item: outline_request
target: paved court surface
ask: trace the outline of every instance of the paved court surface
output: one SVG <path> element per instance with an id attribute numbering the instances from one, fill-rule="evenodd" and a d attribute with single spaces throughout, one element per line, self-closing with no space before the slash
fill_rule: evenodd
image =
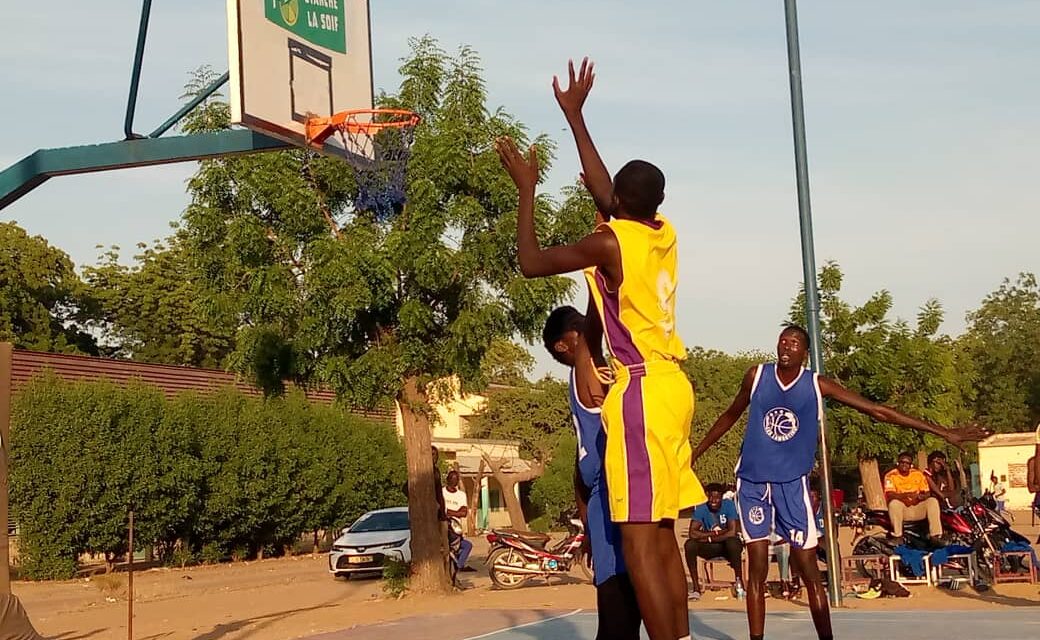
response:
<path id="1" fill-rule="evenodd" d="M 423 616 L 316 636 L 311 640 L 358 640 L 430 638 L 438 640 L 594 640 L 596 628 L 595 611 L 484 611 L 474 610 L 465 613 L 439 616 Z M 836 611 L 832 614 L 835 636 L 841 640 L 949 640 L 953 638 L 996 640 L 1021 640 L 1040 637 L 1040 606 L 1003 609 L 956 611 Z M 691 625 L 694 639 L 743 640 L 747 638 L 746 618 L 742 611 L 700 611 L 692 614 Z M 808 612 L 779 612 L 767 614 L 766 637 L 770 640 L 798 640 L 815 638 Z"/>

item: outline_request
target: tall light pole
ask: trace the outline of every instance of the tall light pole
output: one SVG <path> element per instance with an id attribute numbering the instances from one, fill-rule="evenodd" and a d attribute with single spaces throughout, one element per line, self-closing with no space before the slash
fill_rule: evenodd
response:
<path id="1" fill-rule="evenodd" d="M 805 130 L 796 0 L 784 0 L 796 171 L 807 327 L 811 338 L 810 351 L 811 368 L 818 373 L 823 373 L 823 364 L 819 312 L 819 298 L 817 288 Z M 840 563 L 838 537 L 834 509 L 831 499 L 832 481 L 826 422 L 825 417 L 820 415 L 821 497 L 825 510 L 825 539 L 827 548 L 828 584 L 829 599 L 832 606 L 840 606 L 842 600 Z"/>

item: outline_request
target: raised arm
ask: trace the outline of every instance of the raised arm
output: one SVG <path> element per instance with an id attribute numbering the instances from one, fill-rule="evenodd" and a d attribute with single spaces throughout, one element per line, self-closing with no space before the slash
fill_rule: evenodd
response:
<path id="1" fill-rule="evenodd" d="M 706 434 L 704 439 L 692 453 L 692 463 L 695 463 L 698 458 L 718 441 L 736 422 L 748 407 L 750 400 L 751 391 L 757 367 L 751 367 L 746 373 L 736 396 L 729 407 L 715 422 Z"/>
<path id="2" fill-rule="evenodd" d="M 965 443 L 978 441 L 983 439 L 992 433 L 990 429 L 974 425 L 951 429 L 907 415 L 893 408 L 870 401 L 857 393 L 847 389 L 832 379 L 820 375 L 819 380 L 821 392 L 825 398 L 829 398 L 867 415 L 876 421 L 913 429 L 941 437 L 955 446 L 962 447 Z"/>
<path id="3" fill-rule="evenodd" d="M 583 170 L 582 179 L 598 209 L 604 216 L 609 216 L 613 205 L 613 190 L 611 178 L 590 136 L 583 115 L 582 109 L 595 80 L 594 64 L 585 57 L 582 62 L 580 69 L 576 75 L 573 61 L 568 61 L 569 83 L 566 90 L 561 89 L 558 77 L 554 76 L 553 87 L 556 98 L 565 116 L 574 136 Z"/>
<path id="4" fill-rule="evenodd" d="M 574 244 L 542 249 L 539 245 L 534 226 L 534 210 L 535 188 L 538 178 L 538 160 L 535 146 L 531 147 L 526 158 L 520 152 L 512 139 L 505 137 L 497 140 L 496 147 L 503 165 L 508 171 L 519 191 L 519 203 L 517 225 L 517 241 L 519 266 L 524 276 L 529 278 L 563 274 L 594 266 L 603 267 L 608 274 L 613 275 L 619 271 L 620 254 L 616 238 L 609 230 L 596 231 Z"/>

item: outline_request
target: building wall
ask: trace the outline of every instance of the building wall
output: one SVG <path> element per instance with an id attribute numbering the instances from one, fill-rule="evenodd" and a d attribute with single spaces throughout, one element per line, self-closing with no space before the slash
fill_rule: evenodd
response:
<path id="1" fill-rule="evenodd" d="M 466 428 L 468 419 L 483 409 L 487 401 L 484 396 L 473 394 L 462 394 L 456 381 L 448 381 L 445 385 L 446 392 L 443 397 L 437 397 L 436 393 L 431 393 L 430 399 L 437 416 L 433 426 L 433 439 L 457 439 L 467 437 Z M 396 404 L 395 421 L 399 436 L 403 437 L 404 427 L 400 406 Z"/>
<path id="2" fill-rule="evenodd" d="M 1007 494 L 1004 498 L 1009 508 L 1019 508 L 1028 509 L 1032 501 L 1032 496 L 1028 491 L 1026 484 L 1027 461 L 1033 454 L 1035 450 L 1035 444 L 1019 444 L 1000 446 L 987 446 L 983 443 L 979 447 L 979 465 L 983 491 L 989 486 L 989 479 L 992 471 L 998 476 L 1006 476 Z"/>

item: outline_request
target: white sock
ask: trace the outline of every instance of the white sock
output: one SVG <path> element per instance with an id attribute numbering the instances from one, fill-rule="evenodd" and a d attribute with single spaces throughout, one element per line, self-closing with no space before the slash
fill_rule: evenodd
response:
<path id="1" fill-rule="evenodd" d="M 691 637 L 691 635 L 687 635 L 683 637 L 678 639 L 679 640 L 692 640 Z"/>

